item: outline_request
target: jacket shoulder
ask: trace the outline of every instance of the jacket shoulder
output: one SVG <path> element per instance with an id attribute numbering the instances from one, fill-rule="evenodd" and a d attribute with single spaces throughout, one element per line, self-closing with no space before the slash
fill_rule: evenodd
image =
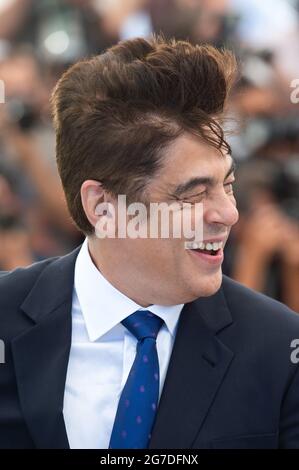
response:
<path id="1" fill-rule="evenodd" d="M 290 327 L 294 327 L 297 332 L 299 331 L 299 314 L 295 312 L 282 303 L 261 293 L 249 288 L 230 278 L 223 276 L 222 288 L 226 301 L 231 312 L 234 317 L 240 319 L 243 317 L 251 322 L 255 320 L 259 322 L 261 326 L 269 324 L 273 327 L 281 325 L 286 328 Z"/>
<path id="2" fill-rule="evenodd" d="M 0 272 L 0 315 L 4 308 L 11 307 L 15 305 L 19 305 L 29 292 L 42 272 L 52 263 L 60 257 L 53 257 L 35 263 L 27 267 L 21 268 L 17 268 L 12 271 L 6 272 Z"/>

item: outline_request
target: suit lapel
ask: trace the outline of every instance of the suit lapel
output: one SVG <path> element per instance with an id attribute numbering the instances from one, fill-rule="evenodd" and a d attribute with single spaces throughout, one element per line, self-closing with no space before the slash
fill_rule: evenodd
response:
<path id="1" fill-rule="evenodd" d="M 150 448 L 191 448 L 194 441 L 201 428 L 233 358 L 233 352 L 220 341 L 216 334 L 218 332 L 232 323 L 231 316 L 221 289 L 212 297 L 198 299 L 194 302 L 185 305 L 181 314 L 174 346 L 158 410 L 150 444 Z"/>
<path id="2" fill-rule="evenodd" d="M 29 430 L 37 448 L 69 448 L 62 411 L 65 384 L 71 341 L 71 312 L 75 262 L 79 249 L 74 252 L 51 263 L 43 271 L 21 307 L 24 313 L 32 319 L 33 323 L 31 327 L 12 341 L 12 348 L 21 407 Z"/>

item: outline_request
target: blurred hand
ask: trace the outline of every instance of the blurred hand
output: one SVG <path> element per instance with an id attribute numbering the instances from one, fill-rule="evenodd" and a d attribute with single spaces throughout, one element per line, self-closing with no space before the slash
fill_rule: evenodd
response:
<path id="1" fill-rule="evenodd" d="M 290 236 L 288 242 L 281 248 L 281 252 L 282 258 L 285 263 L 290 266 L 296 267 L 296 265 L 299 269 L 299 224 L 295 222 L 292 222 L 293 226 L 292 225 L 292 230 L 290 230 Z"/>
<path id="2" fill-rule="evenodd" d="M 4 176 L 0 174 L 0 213 L 5 214 L 16 214 L 19 209 L 19 202 L 16 196 L 13 192 L 11 188 L 9 183 Z"/>
<path id="3" fill-rule="evenodd" d="M 245 223 L 243 233 L 241 238 L 241 242 L 248 252 L 248 253 L 258 255 L 261 260 L 268 260 L 275 254 L 283 254 L 283 256 L 290 251 L 292 242 L 295 240 L 297 231 L 296 230 L 293 222 L 275 205 L 266 205 L 256 209 L 252 215 L 250 215 Z"/>

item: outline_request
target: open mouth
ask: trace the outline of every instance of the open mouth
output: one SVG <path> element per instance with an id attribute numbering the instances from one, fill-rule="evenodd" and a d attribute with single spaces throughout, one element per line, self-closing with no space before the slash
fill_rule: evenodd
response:
<path id="1" fill-rule="evenodd" d="M 224 242 L 220 241 L 222 242 L 210 242 L 206 243 L 202 242 L 199 243 L 195 242 L 187 242 L 185 243 L 185 247 L 186 249 L 208 258 L 215 258 L 215 260 L 223 256 L 223 248 Z"/>
<path id="2" fill-rule="evenodd" d="M 193 250 L 199 253 L 207 254 L 212 256 L 216 256 L 219 252 L 219 250 L 214 251 L 214 250 L 197 249 Z"/>
<path id="3" fill-rule="evenodd" d="M 199 243 L 195 242 L 188 242 L 185 244 L 185 248 L 194 251 L 198 253 L 204 254 L 212 256 L 216 256 L 219 255 L 223 248 L 224 243 L 222 241 L 220 242 L 210 242 L 206 243 L 202 242 Z"/>

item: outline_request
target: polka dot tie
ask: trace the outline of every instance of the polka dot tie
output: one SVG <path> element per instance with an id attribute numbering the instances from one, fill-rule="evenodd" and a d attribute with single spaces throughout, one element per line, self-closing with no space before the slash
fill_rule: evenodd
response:
<path id="1" fill-rule="evenodd" d="M 163 322 L 160 318 L 148 311 L 137 311 L 125 319 L 122 323 L 138 340 L 136 356 L 120 398 L 109 445 L 109 449 L 144 449 L 148 447 L 159 398 L 159 365 L 156 344 L 156 339 Z"/>

